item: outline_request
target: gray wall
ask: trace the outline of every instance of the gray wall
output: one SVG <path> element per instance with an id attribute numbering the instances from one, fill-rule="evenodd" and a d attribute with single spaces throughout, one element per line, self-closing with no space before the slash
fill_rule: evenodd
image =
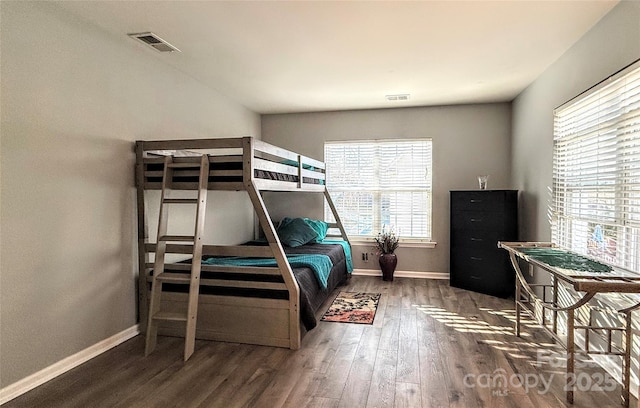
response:
<path id="1" fill-rule="evenodd" d="M 473 105 L 375 110 L 296 114 L 262 115 L 262 130 L 263 140 L 317 159 L 323 159 L 325 141 L 407 138 L 432 138 L 434 151 L 433 162 L 433 238 L 437 243 L 436 249 L 412 248 L 401 248 L 397 251 L 399 258 L 398 271 L 449 272 L 449 190 L 460 189 L 477 189 L 477 174 L 490 174 L 489 187 L 496 189 L 510 187 L 510 147 L 511 113 L 510 104 Z M 266 201 L 275 220 L 287 215 L 304 215 L 322 218 L 322 198 L 308 196 L 298 197 L 292 206 L 290 196 L 268 195 Z M 371 251 L 371 245 L 354 247 L 355 268 L 380 269 L 375 263 L 362 263 L 360 253 Z"/>
<path id="2" fill-rule="evenodd" d="M 197 138 L 260 135 L 260 117 L 162 62 L 168 56 L 142 47 L 125 35 L 113 37 L 46 2 L 4 2 L 0 3 L 2 60 L 1 131 L 1 217 L 2 233 L 1 264 L 0 387 L 4 387 L 136 324 L 136 237 L 133 140 L 140 139 Z M 220 229 L 236 231 L 234 240 L 249 238 L 253 230 L 251 205 L 248 201 L 219 207 L 215 221 Z M 216 197 L 213 202 L 225 203 L 224 198 Z"/>
<path id="3" fill-rule="evenodd" d="M 516 98 L 513 104 L 513 135 L 512 150 L 513 188 L 523 191 L 520 202 L 521 210 L 520 235 L 523 240 L 534 241 L 549 241 L 551 237 L 550 226 L 546 215 L 550 196 L 549 191 L 552 181 L 553 117 L 553 109 L 617 71 L 640 57 L 640 2 L 622 1 L 541 76 Z"/>

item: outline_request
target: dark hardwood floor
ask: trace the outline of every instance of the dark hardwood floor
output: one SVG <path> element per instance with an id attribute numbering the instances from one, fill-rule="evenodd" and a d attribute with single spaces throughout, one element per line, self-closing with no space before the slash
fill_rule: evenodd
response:
<path id="1" fill-rule="evenodd" d="M 396 278 L 395 282 L 383 282 L 380 278 L 356 276 L 341 290 L 383 293 L 373 325 L 320 322 L 316 328 L 304 336 L 301 349 L 296 351 L 277 348 L 197 340 L 195 353 L 187 363 L 182 362 L 183 342 L 179 338 L 159 337 L 157 350 L 150 356 L 144 358 L 144 336 L 138 336 L 43 385 L 7 403 L 3 407 L 363 407 L 498 407 L 539 408 L 552 407 L 599 408 L 620 406 L 620 387 L 617 383 L 613 391 L 577 391 L 574 405 L 565 404 L 563 369 L 542 360 L 546 349 L 563 353 L 541 329 L 528 322 L 521 339 L 513 335 L 514 308 L 511 301 L 449 287 L 448 281 Z M 605 373 L 599 366 L 579 371 L 595 382 Z"/>

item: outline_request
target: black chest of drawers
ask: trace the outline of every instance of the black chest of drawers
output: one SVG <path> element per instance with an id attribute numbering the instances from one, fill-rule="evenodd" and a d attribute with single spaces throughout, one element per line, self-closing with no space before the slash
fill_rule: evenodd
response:
<path id="1" fill-rule="evenodd" d="M 450 202 L 451 207 L 450 263 L 450 285 L 465 289 L 500 297 L 508 297 L 514 293 L 515 277 L 506 251 L 497 248 L 497 241 L 518 241 L 517 222 L 517 190 L 479 190 L 477 191 L 451 191 Z"/>

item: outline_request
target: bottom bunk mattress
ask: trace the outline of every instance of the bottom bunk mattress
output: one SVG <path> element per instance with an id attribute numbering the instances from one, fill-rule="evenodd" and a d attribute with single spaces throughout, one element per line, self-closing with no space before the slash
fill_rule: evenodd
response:
<path id="1" fill-rule="evenodd" d="M 294 275 L 298 283 L 300 290 L 300 312 L 302 323 L 308 331 L 317 325 L 315 314 L 331 293 L 338 286 L 345 283 L 350 274 L 347 269 L 347 263 L 344 250 L 341 245 L 331 244 L 307 244 L 302 246 L 294 248 L 286 248 L 284 252 L 288 255 L 309 254 L 320 254 L 327 255 L 334 264 L 327 279 L 326 289 L 322 287 L 313 270 L 307 267 L 293 268 Z"/>
<path id="2" fill-rule="evenodd" d="M 300 255 L 326 255 L 331 262 L 331 268 L 326 280 L 326 288 L 320 281 L 315 270 L 307 266 L 297 266 L 292 268 L 300 290 L 300 298 L 299 302 L 301 321 L 306 329 L 310 330 L 317 325 L 315 314 L 334 289 L 345 282 L 350 275 L 347 265 L 347 260 L 343 245 L 326 243 L 310 243 L 295 248 L 284 247 L 287 256 L 296 258 Z M 214 280 L 218 282 L 226 280 L 253 282 L 283 282 L 282 276 L 272 275 L 203 271 L 201 275 L 200 295 L 230 296 L 269 299 L 288 299 L 289 295 L 287 290 L 247 288 L 226 286 L 222 283 L 214 285 L 208 285 L 206 280 Z M 168 284 L 164 283 L 164 291 L 187 292 L 189 288 L 185 285 Z M 203 265 L 215 265 L 216 257 L 203 257 Z M 184 270 L 172 270 L 168 267 L 165 272 L 184 273 Z M 255 241 L 250 245 L 256 245 Z"/>

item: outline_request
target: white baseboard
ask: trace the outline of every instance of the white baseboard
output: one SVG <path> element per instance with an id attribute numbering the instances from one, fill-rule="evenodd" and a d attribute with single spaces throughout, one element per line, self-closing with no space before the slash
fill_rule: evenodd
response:
<path id="1" fill-rule="evenodd" d="M 408 271 L 394 271 L 394 277 L 412 278 L 427 279 L 449 279 L 449 273 L 437 272 L 430 272 Z M 354 269 L 352 275 L 371 276 L 377 276 L 381 277 L 383 273 L 379 270 L 363 269 Z"/>
<path id="2" fill-rule="evenodd" d="M 0 404 L 3 404 L 70 370 L 83 363 L 134 337 L 140 333 L 138 324 L 129 328 L 60 361 L 6 387 L 0 390 Z"/>

